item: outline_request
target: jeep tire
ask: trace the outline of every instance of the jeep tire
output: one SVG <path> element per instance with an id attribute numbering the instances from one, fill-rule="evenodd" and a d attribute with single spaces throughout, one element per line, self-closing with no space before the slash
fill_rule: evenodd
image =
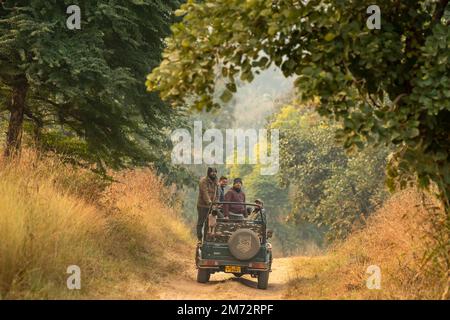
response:
<path id="1" fill-rule="evenodd" d="M 207 283 L 209 281 L 210 277 L 210 270 L 208 269 L 199 268 L 198 270 L 197 277 L 197 282 L 202 283 Z"/>
<path id="2" fill-rule="evenodd" d="M 268 285 L 269 276 L 270 272 L 268 271 L 260 271 L 258 275 L 258 286 L 257 284 L 258 289 L 267 289 Z"/>
<path id="3" fill-rule="evenodd" d="M 233 233 L 230 237 L 228 241 L 228 246 L 231 253 L 236 259 L 241 260 L 249 260 L 253 258 L 259 251 L 261 246 L 259 236 L 253 231 L 249 229 L 239 229 Z"/>

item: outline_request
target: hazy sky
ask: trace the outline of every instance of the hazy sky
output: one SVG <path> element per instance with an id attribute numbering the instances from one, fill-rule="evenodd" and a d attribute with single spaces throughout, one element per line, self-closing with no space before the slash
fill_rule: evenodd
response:
<path id="1" fill-rule="evenodd" d="M 254 81 L 239 88 L 235 96 L 236 102 L 235 114 L 236 122 L 234 127 L 238 128 L 255 127 L 261 127 L 264 123 L 264 119 L 273 112 L 275 102 L 279 99 L 287 95 L 292 92 L 294 79 L 292 78 L 285 78 L 281 71 L 278 68 L 274 67 L 263 72 L 259 75 L 255 77 Z"/>

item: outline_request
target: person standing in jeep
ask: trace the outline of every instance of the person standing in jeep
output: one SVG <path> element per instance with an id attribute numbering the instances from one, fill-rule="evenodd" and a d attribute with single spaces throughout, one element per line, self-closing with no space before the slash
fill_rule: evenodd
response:
<path id="1" fill-rule="evenodd" d="M 234 202 L 245 203 L 245 194 L 242 190 L 242 178 L 235 178 L 233 182 L 233 186 L 225 195 L 225 202 Z M 224 204 L 223 207 L 224 216 L 233 219 L 239 219 L 237 220 L 243 219 L 247 216 L 246 207 L 244 204 Z"/>
<path id="2" fill-rule="evenodd" d="M 203 233 L 203 227 L 208 215 L 209 207 L 212 202 L 216 202 L 218 198 L 217 169 L 208 167 L 206 176 L 201 178 L 199 182 L 199 193 L 197 203 L 198 218 L 197 225 L 197 237 L 200 243 L 201 242 Z"/>

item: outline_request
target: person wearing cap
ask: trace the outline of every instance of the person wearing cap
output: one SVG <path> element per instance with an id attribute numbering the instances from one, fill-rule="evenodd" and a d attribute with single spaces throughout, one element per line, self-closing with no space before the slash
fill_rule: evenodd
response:
<path id="1" fill-rule="evenodd" d="M 217 169 L 209 167 L 207 170 L 207 175 L 201 178 L 199 182 L 199 191 L 197 203 L 198 220 L 197 221 L 197 237 L 200 243 L 203 235 L 203 227 L 208 215 L 209 208 L 212 202 L 217 202 L 218 198 Z"/>
<path id="2" fill-rule="evenodd" d="M 225 195 L 225 202 L 232 202 L 245 203 L 245 194 L 242 190 L 242 178 L 235 178 L 233 182 L 233 186 L 227 192 Z M 245 204 L 223 204 L 223 210 L 224 216 L 233 219 L 244 219 L 247 215 Z"/>
<path id="3" fill-rule="evenodd" d="M 253 208 L 253 209 L 249 215 L 248 218 L 250 220 L 260 220 L 261 218 L 261 211 L 264 215 L 264 210 L 263 208 L 264 204 L 262 200 L 258 199 L 257 199 L 254 201 L 257 206 Z"/>

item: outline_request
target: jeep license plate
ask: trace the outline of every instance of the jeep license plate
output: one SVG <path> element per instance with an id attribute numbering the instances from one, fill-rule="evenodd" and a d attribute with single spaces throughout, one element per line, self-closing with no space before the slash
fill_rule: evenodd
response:
<path id="1" fill-rule="evenodd" d="M 225 272 L 228 273 L 241 273 L 241 267 L 239 266 L 225 266 Z"/>

